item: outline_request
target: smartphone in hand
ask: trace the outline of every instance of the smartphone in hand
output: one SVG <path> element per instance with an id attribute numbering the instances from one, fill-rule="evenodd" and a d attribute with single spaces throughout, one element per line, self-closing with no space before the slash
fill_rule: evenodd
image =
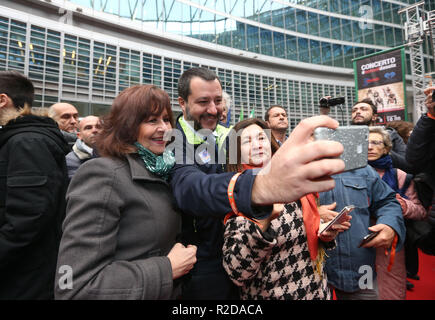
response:
<path id="1" fill-rule="evenodd" d="M 345 167 L 344 171 L 347 171 L 367 166 L 368 162 L 368 140 L 369 130 L 368 126 L 362 125 L 353 125 L 349 126 L 341 126 L 334 130 L 329 128 L 323 127 L 316 128 L 314 131 L 314 136 L 315 140 L 331 140 L 340 142 L 343 146 L 344 150 L 340 157 L 345 163 Z"/>
<path id="2" fill-rule="evenodd" d="M 360 243 L 358 247 L 359 248 L 361 247 L 370 241 L 380 233 L 380 231 L 376 231 L 378 232 L 373 232 L 365 236 Z"/>
<path id="3" fill-rule="evenodd" d="M 356 207 L 352 205 L 351 205 L 343 208 L 337 216 L 321 229 L 319 231 L 319 235 L 324 232 L 325 232 L 330 229 L 333 225 L 343 223 L 346 219 L 347 215 Z"/>

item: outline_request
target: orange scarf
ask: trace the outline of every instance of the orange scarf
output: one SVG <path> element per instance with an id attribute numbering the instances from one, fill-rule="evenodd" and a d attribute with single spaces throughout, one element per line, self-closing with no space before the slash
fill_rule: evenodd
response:
<path id="1" fill-rule="evenodd" d="M 319 196 L 319 193 L 305 195 L 300 199 L 302 206 L 303 220 L 307 235 L 308 247 L 310 253 L 310 257 L 314 262 L 317 258 L 318 252 L 318 234 L 320 219 L 319 213 L 317 207 L 316 200 Z"/>
<path id="2" fill-rule="evenodd" d="M 316 202 L 316 198 L 319 198 L 319 193 L 305 195 L 300 199 L 302 206 L 303 220 L 307 235 L 308 247 L 310 254 L 310 258 L 314 261 L 316 261 L 318 254 L 318 232 L 319 228 L 320 218 Z M 253 169 L 258 167 L 246 164 L 242 164 L 243 170 Z"/>
<path id="3" fill-rule="evenodd" d="M 250 169 L 256 169 L 261 168 L 261 166 L 259 167 L 260 166 L 255 166 L 247 164 L 242 164 L 243 170 L 244 171 Z"/>

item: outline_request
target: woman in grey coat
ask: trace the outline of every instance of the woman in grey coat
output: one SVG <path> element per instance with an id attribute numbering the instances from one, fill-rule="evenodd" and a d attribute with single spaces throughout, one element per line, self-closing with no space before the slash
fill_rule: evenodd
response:
<path id="1" fill-rule="evenodd" d="M 97 141 L 97 148 L 101 157 L 87 161 L 79 169 L 71 181 L 67 194 L 67 210 L 59 252 L 55 288 L 55 299 L 174 299 L 181 293 L 174 281 L 190 271 L 196 261 L 196 247 L 189 245 L 185 247 L 180 243 L 176 243 L 176 236 L 181 230 L 181 218 L 175 207 L 167 180 L 168 174 L 174 163 L 173 154 L 165 150 L 164 134 L 173 126 L 172 114 L 169 97 L 163 90 L 151 85 L 143 85 L 129 88 L 120 93 L 114 101 L 110 113 L 103 122 L 103 130 Z"/>

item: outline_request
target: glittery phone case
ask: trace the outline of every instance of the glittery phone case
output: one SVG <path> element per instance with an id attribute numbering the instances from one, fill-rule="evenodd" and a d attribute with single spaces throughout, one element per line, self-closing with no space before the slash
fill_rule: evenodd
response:
<path id="1" fill-rule="evenodd" d="M 345 167 L 344 171 L 347 171 L 359 168 L 366 167 L 368 160 L 368 138 L 369 130 L 368 126 L 362 125 L 355 125 L 351 126 L 342 126 L 337 128 L 336 130 L 324 127 L 315 128 L 314 137 L 317 140 L 331 140 L 340 142 L 343 146 L 344 150 L 340 157 L 345 163 Z"/>

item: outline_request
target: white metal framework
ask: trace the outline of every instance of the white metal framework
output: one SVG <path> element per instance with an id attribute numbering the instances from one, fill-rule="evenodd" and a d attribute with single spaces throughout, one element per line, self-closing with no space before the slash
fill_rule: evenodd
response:
<path id="1" fill-rule="evenodd" d="M 428 14 L 427 29 L 429 30 L 430 40 L 432 48 L 432 53 L 434 53 L 435 55 L 435 10 L 429 11 Z M 433 71 L 429 76 L 432 85 L 432 78 L 435 78 L 435 70 L 433 70 Z"/>
<path id="2" fill-rule="evenodd" d="M 424 57 L 423 52 L 423 44 L 426 32 L 429 32 L 428 21 L 424 20 L 425 13 L 423 8 L 424 4 L 424 0 L 413 5 L 404 8 L 398 11 L 399 14 L 405 13 L 406 17 L 405 28 L 405 39 L 408 43 L 410 51 L 410 58 L 411 72 L 413 91 L 413 104 L 414 102 L 413 115 L 413 119 L 419 119 L 422 114 L 426 112 L 425 101 L 426 97 L 423 90 L 426 88 L 428 83 L 425 71 Z"/>

